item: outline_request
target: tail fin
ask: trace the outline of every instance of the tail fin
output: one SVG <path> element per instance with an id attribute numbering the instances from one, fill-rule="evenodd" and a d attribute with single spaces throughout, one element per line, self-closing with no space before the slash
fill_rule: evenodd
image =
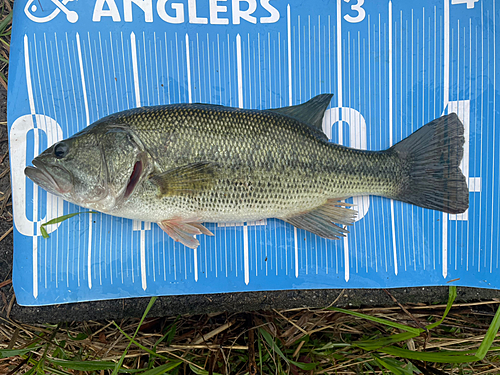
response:
<path id="1" fill-rule="evenodd" d="M 408 173 L 407 177 L 403 178 L 401 192 L 393 198 L 409 203 L 426 208 L 432 209 L 454 214 L 462 213 L 468 208 L 469 200 L 469 192 L 465 177 L 459 167 L 463 156 L 464 132 L 463 125 L 455 113 L 441 117 L 425 125 L 405 139 L 393 146 L 387 151 L 396 153 L 401 157 L 404 168 Z"/>

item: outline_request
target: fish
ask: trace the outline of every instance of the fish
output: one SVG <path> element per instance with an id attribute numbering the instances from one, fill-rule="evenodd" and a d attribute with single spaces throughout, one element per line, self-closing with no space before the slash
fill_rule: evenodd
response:
<path id="1" fill-rule="evenodd" d="M 356 209 L 344 200 L 352 196 L 376 195 L 429 209 L 454 214 L 464 213 L 469 207 L 469 193 L 466 179 L 459 166 L 463 156 L 464 128 L 456 113 L 452 113 L 433 120 L 399 142 L 384 150 L 372 151 L 350 148 L 330 142 L 322 129 L 324 114 L 332 99 L 332 94 L 321 94 L 300 105 L 263 110 L 245 109 L 198 103 L 185 103 L 136 108 L 106 116 L 70 137 L 52 145 L 34 159 L 31 166 L 26 167 L 25 175 L 45 190 L 77 205 L 114 216 L 156 223 L 173 239 L 194 250 L 200 245 L 196 235 L 214 235 L 202 224 L 209 222 L 221 223 L 244 222 L 276 218 L 327 239 L 338 239 L 345 236 L 357 217 Z"/>

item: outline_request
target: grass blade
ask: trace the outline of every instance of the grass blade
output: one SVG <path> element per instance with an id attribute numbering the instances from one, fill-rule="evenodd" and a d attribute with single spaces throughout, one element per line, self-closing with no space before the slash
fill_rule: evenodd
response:
<path id="1" fill-rule="evenodd" d="M 96 214 L 99 212 L 93 211 L 87 211 L 83 212 L 78 212 L 65 215 L 55 218 L 45 223 L 41 224 L 40 228 L 40 232 L 41 232 L 44 239 L 48 239 L 49 237 L 48 233 L 44 227 L 48 225 L 51 225 L 56 224 L 71 218 L 77 215 L 89 213 L 93 213 Z"/>
<path id="2" fill-rule="evenodd" d="M 168 363 L 146 371 L 140 374 L 143 375 L 160 375 L 172 370 L 177 367 L 184 362 L 181 361 L 177 361 L 177 362 Z"/>
<path id="3" fill-rule="evenodd" d="M 112 362 L 102 361 L 76 361 L 62 360 L 47 358 L 48 361 L 64 368 L 80 371 L 95 371 L 113 369 L 117 363 Z"/>
<path id="4" fill-rule="evenodd" d="M 395 328 L 410 332 L 418 336 L 422 331 L 421 329 L 415 328 L 388 320 L 381 318 L 371 316 L 361 313 L 357 312 L 334 307 L 330 307 L 328 310 L 340 312 L 361 318 L 374 322 Z"/>
<path id="5" fill-rule="evenodd" d="M 209 371 L 202 369 L 200 369 L 190 364 L 189 365 L 190 369 L 197 375 L 209 375 Z M 214 372 L 211 373 L 214 375 L 221 375 L 221 374 Z"/>
<path id="6" fill-rule="evenodd" d="M 152 297 L 138 325 L 132 338 L 134 340 L 146 316 L 154 304 L 157 298 L 158 297 Z M 115 366 L 114 371 L 113 369 L 112 375 L 117 375 L 119 370 L 122 366 L 124 360 L 128 350 L 130 347 L 133 341 L 129 341 L 129 342 L 121 357 L 119 361 Z"/>
<path id="7" fill-rule="evenodd" d="M 379 339 L 367 340 L 355 342 L 352 344 L 355 346 L 365 350 L 370 351 L 376 350 L 381 348 L 387 346 L 404 341 L 408 340 L 417 336 L 410 332 L 402 332 L 404 333 L 395 334 L 388 337 L 384 337 Z"/>
<path id="8" fill-rule="evenodd" d="M 427 326 L 425 327 L 429 330 L 430 330 L 440 325 L 444 320 L 448 314 L 457 296 L 457 290 L 456 286 L 450 286 L 449 289 L 449 296 L 446 308 L 444 313 L 442 317 L 439 321 L 434 323 Z"/>
<path id="9" fill-rule="evenodd" d="M 115 326 L 130 342 L 146 352 L 147 353 L 155 357 L 161 358 L 161 359 L 165 360 L 169 360 L 169 358 L 157 353 L 154 351 L 147 348 L 128 335 L 114 322 L 113 323 Z"/>
<path id="10" fill-rule="evenodd" d="M 442 363 L 461 363 L 474 362 L 480 359 L 476 356 L 472 355 L 467 355 L 463 353 L 459 352 L 442 351 L 438 352 L 430 352 L 432 353 L 413 351 L 392 346 L 388 347 L 379 349 L 379 351 L 388 354 L 396 356 L 403 358 L 431 362 Z"/>
<path id="11" fill-rule="evenodd" d="M 13 12 L 10 12 L 5 19 L 3 19 L 0 23 L 0 33 L 4 33 L 3 32 L 9 25 L 11 21 L 13 16 Z"/>
<path id="12" fill-rule="evenodd" d="M 291 360 L 287 358 L 276 344 L 275 342 L 269 333 L 262 328 L 259 328 L 259 331 L 266 341 L 279 356 L 283 358 L 287 363 L 292 364 L 298 367 L 303 370 L 307 371 L 312 370 L 316 367 L 316 363 L 308 363 L 296 362 Z"/>
<path id="13" fill-rule="evenodd" d="M 404 375 L 404 372 L 396 367 L 388 363 L 382 359 L 376 356 L 374 356 L 375 361 L 376 361 L 379 366 L 385 368 L 393 373 L 393 374 L 398 375 Z"/>
<path id="14" fill-rule="evenodd" d="M 0 349 L 0 359 L 5 358 L 23 355 L 31 351 L 35 351 L 39 349 L 39 348 L 43 346 L 39 346 L 35 347 L 20 349 Z"/>
<path id="15" fill-rule="evenodd" d="M 485 356 L 489 350 L 497 334 L 500 327 L 500 307 L 499 307 L 489 327 L 485 336 L 476 353 L 477 358 L 480 360 L 484 359 Z"/>

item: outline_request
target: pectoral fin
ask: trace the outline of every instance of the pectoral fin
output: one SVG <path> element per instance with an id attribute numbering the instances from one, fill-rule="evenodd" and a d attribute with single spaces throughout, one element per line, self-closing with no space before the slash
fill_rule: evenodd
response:
<path id="1" fill-rule="evenodd" d="M 160 196 L 167 196 L 198 191 L 210 188 L 215 182 L 217 171 L 217 164 L 210 162 L 197 162 L 174 168 L 159 174 L 150 176 L 150 180 L 159 187 L 160 192 Z"/>
<path id="2" fill-rule="evenodd" d="M 158 223 L 161 229 L 165 231 L 170 237 L 176 241 L 181 243 L 190 248 L 195 249 L 199 246 L 199 241 L 193 236 L 203 234 L 213 236 L 214 234 L 206 228 L 198 221 L 187 220 L 179 218 L 175 218 L 170 220 L 165 220 Z"/>
<path id="3" fill-rule="evenodd" d="M 303 229 L 328 239 L 338 239 L 348 233 L 344 226 L 353 224 L 357 215 L 357 211 L 345 207 L 353 206 L 351 204 L 332 199 L 325 204 L 305 213 L 281 219 L 287 222 L 298 228 Z"/>

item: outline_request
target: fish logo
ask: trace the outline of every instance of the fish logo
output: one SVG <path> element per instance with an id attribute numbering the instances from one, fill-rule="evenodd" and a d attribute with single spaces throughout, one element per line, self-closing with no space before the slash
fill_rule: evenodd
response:
<path id="1" fill-rule="evenodd" d="M 33 4 L 35 0 L 28 0 L 24 9 L 24 11 L 27 17 L 34 22 L 39 23 L 45 23 L 50 21 L 55 18 L 58 14 L 62 12 L 66 15 L 66 19 L 71 23 L 77 22 L 79 18 L 77 12 L 68 9 L 66 6 L 69 2 L 75 0 L 50 0 L 56 7 L 51 13 L 45 16 L 41 16 L 35 15 L 39 8 L 42 13 L 47 13 L 48 11 L 42 8 L 41 4 L 39 2 L 39 6 Z"/>

